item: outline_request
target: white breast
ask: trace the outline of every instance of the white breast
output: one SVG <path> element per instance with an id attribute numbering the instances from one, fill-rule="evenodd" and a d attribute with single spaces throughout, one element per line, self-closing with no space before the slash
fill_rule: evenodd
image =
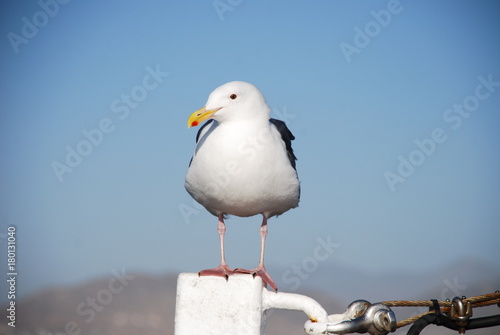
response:
<path id="1" fill-rule="evenodd" d="M 253 124 L 248 122 L 226 122 L 222 124 L 214 123 L 208 131 L 200 138 L 190 167 L 186 179 L 186 188 L 193 197 L 213 214 L 223 213 L 241 216 L 249 216 L 261 213 L 267 216 L 278 215 L 292 208 L 297 207 L 299 198 L 299 183 L 295 169 L 291 165 L 287 155 L 285 145 L 275 127 L 268 122 L 264 124 L 257 122 Z"/>

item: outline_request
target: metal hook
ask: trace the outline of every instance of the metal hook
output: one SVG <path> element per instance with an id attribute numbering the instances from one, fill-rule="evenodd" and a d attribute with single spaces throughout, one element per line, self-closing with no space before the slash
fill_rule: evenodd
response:
<path id="1" fill-rule="evenodd" d="M 465 334 L 465 327 L 468 325 L 470 317 L 472 316 L 472 309 L 471 302 L 468 300 L 465 306 L 461 298 L 457 296 L 452 299 L 450 314 L 450 318 L 456 323 L 459 328 L 459 334 Z"/>

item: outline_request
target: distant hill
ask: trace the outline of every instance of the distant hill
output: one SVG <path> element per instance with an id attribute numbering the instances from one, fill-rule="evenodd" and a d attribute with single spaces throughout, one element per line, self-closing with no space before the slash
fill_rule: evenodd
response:
<path id="1" fill-rule="evenodd" d="M 373 302 L 388 300 L 443 299 L 450 298 L 457 295 L 473 296 L 500 290 L 500 267 L 485 263 L 475 259 L 464 259 L 437 268 L 431 271 L 424 272 L 416 271 L 412 273 L 398 271 L 397 266 L 391 271 L 368 272 L 353 266 L 340 265 L 333 262 L 326 262 L 318 266 L 317 270 L 308 274 L 308 278 L 301 281 L 297 291 L 310 288 L 316 288 L 326 292 L 330 295 L 334 296 L 340 301 L 347 303 L 357 299 L 363 299 Z M 289 281 L 289 284 L 279 280 L 287 278 L 278 274 L 283 274 L 291 268 L 281 268 L 273 267 L 272 272 L 281 290 L 286 291 L 293 289 L 295 282 Z M 387 255 L 387 262 L 390 262 L 390 255 Z"/>
<path id="2" fill-rule="evenodd" d="M 84 284 L 68 287 L 56 287 L 40 291 L 18 302 L 16 329 L 8 327 L 2 322 L 0 326 L 0 334 L 11 335 L 70 335 L 160 335 L 173 334 L 177 275 L 162 275 L 134 274 L 120 280 L 109 276 L 105 278 L 96 279 Z M 288 269 L 273 269 L 272 273 L 282 291 L 304 294 L 316 299 L 329 313 L 342 313 L 351 301 L 362 298 L 374 302 L 386 300 L 442 299 L 441 294 L 449 298 L 457 294 L 470 296 L 493 292 L 500 287 L 500 270 L 477 262 L 463 261 L 429 273 L 387 275 L 362 273 L 351 268 L 336 266 L 326 266 L 319 268 L 292 291 L 276 274 L 283 273 Z M 307 318 L 302 312 L 288 311 L 271 311 L 268 316 L 266 331 L 267 335 L 304 334 L 303 326 Z M 421 334 L 459 334 L 441 327 L 430 326 Z M 500 333 L 500 327 L 468 331 L 472 335 L 491 335 Z M 408 310 L 394 309 L 399 321 L 419 311 L 416 309 Z M 500 309 L 495 306 L 473 316 L 484 314 L 500 314 Z M 406 334 L 407 327 L 395 333 Z"/>
<path id="3" fill-rule="evenodd" d="M 142 274 L 134 274 L 134 279 L 127 281 L 127 287 L 117 281 L 113 281 L 110 288 L 110 278 L 97 279 L 86 284 L 72 287 L 60 287 L 44 290 L 20 301 L 17 314 L 16 334 L 31 335 L 50 335 L 75 334 L 85 335 L 120 334 L 124 335 L 149 334 L 173 334 L 176 281 L 176 276 L 170 275 L 156 277 Z M 10 326 L 7 330 L 13 330 Z"/>

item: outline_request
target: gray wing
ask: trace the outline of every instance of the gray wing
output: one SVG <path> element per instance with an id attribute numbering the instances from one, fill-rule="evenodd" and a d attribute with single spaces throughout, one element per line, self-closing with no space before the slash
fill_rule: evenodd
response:
<path id="1" fill-rule="evenodd" d="M 291 141 L 295 139 L 294 135 L 291 132 L 286 125 L 286 123 L 280 120 L 272 118 L 270 118 L 270 122 L 275 126 L 281 135 L 281 137 L 285 144 L 288 156 L 288 157 L 293 168 L 296 169 L 296 162 L 297 158 L 294 153 L 291 145 Z"/>

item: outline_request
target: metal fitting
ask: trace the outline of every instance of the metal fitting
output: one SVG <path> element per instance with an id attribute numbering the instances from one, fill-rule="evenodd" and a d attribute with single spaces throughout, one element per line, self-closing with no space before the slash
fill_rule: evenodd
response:
<path id="1" fill-rule="evenodd" d="M 452 301 L 450 313 L 450 318 L 456 323 L 459 328 L 459 333 L 464 335 L 465 331 L 465 327 L 468 325 L 470 317 L 472 317 L 472 307 L 470 301 L 467 301 L 466 306 L 460 297 L 453 297 Z"/>
<path id="2" fill-rule="evenodd" d="M 337 334 L 360 333 L 368 333 L 372 335 L 385 335 L 396 330 L 396 320 L 394 312 L 388 307 L 381 303 L 371 304 L 367 301 L 363 300 L 358 300 L 351 303 L 343 314 L 332 315 L 328 316 L 329 323 L 315 323 L 308 321 L 305 326 L 306 333 L 311 335 L 318 334 Z"/>

